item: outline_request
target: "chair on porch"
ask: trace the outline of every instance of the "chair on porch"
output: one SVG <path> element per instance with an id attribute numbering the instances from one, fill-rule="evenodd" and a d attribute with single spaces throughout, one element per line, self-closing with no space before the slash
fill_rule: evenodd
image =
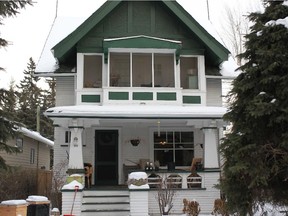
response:
<path id="1" fill-rule="evenodd" d="M 197 171 L 202 164 L 202 158 L 193 158 L 191 166 L 191 173 L 193 171 Z"/>
<path id="2" fill-rule="evenodd" d="M 87 188 L 90 188 L 92 184 L 92 180 L 93 168 L 91 163 L 84 163 L 85 175 L 85 186 L 87 186 Z"/>

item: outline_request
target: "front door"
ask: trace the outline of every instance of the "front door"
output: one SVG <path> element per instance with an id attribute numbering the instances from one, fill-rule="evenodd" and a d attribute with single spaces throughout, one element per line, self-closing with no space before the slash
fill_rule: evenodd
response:
<path id="1" fill-rule="evenodd" d="M 117 185 L 118 183 L 118 131 L 116 130 L 96 130 L 95 133 L 95 185 Z"/>

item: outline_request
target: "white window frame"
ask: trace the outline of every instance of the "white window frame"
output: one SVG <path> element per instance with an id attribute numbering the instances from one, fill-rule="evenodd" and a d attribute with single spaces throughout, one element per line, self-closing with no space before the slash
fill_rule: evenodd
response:
<path id="1" fill-rule="evenodd" d="M 176 63 L 176 53 L 175 55 L 176 50 L 174 49 L 146 49 L 132 48 L 128 49 L 120 48 L 111 48 L 107 51 L 109 52 L 108 57 L 107 77 L 107 86 L 110 87 L 110 54 L 113 53 L 129 53 L 130 55 L 130 86 L 128 87 L 133 87 L 132 80 L 133 82 L 133 77 L 132 64 L 133 62 L 132 57 L 132 53 L 151 53 L 152 55 L 152 86 L 154 86 L 154 54 L 173 54 L 174 76 L 174 87 L 172 88 L 176 88 L 177 84 L 177 80 Z"/>

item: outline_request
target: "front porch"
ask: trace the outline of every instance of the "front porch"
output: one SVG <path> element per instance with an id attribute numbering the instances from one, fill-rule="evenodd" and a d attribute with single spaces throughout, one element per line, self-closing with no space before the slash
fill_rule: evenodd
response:
<path id="1" fill-rule="evenodd" d="M 157 194 L 159 189 L 149 182 L 149 176 L 148 181 L 149 189 L 129 189 L 127 185 L 103 186 L 94 186 L 79 191 L 76 196 L 76 200 L 74 208 L 75 210 L 74 214 L 83 216 L 96 215 L 120 215 L 118 216 L 139 215 L 132 212 L 134 208 L 139 208 L 138 211 L 143 212 L 147 211 L 149 216 L 159 216 L 160 214 L 157 198 Z M 183 181 L 181 188 L 175 187 L 175 196 L 173 200 L 173 207 L 170 213 L 173 215 L 182 215 L 183 203 L 183 199 L 196 200 L 199 202 L 201 210 L 201 214 L 206 215 L 210 215 L 213 209 L 214 200 L 220 197 L 220 191 L 214 187 L 215 182 L 219 179 L 220 174 L 219 170 L 209 170 L 196 172 L 202 177 L 201 187 L 188 187 L 184 183 L 189 173 L 188 171 L 178 170 L 171 171 L 159 170 L 156 174 L 162 174 L 162 176 L 168 176 L 172 174 L 179 174 Z M 64 200 L 62 206 L 63 213 L 70 212 L 72 199 L 75 194 L 75 190 L 62 190 L 63 200 Z M 147 176 L 152 175 L 148 171 Z M 147 205 L 148 209 L 143 209 Z M 137 198 L 135 201 L 135 195 Z"/>
<path id="2" fill-rule="evenodd" d="M 220 197 L 220 191 L 214 188 L 220 177 L 220 165 L 218 153 L 218 147 L 224 123 L 222 119 L 225 109 L 218 107 L 212 107 L 154 106 L 139 105 L 129 106 L 119 105 L 115 106 L 76 106 L 51 108 L 46 114 L 54 120 L 56 126 L 57 143 L 63 143 L 64 136 L 68 140 L 68 144 L 57 146 L 55 153 L 55 164 L 63 158 L 63 153 L 67 152 L 69 160 L 67 168 L 70 174 L 74 173 L 84 175 L 84 163 L 92 163 L 92 189 L 88 190 L 85 188 L 79 201 L 80 209 L 84 211 L 83 206 L 94 208 L 99 204 L 84 204 L 83 202 L 86 191 L 96 191 L 93 196 L 97 196 L 99 186 L 109 186 L 126 185 L 131 200 L 131 190 L 128 190 L 127 179 L 129 173 L 135 171 L 147 172 L 149 189 L 147 189 L 147 212 L 151 215 L 159 215 L 159 207 L 155 198 L 159 180 L 169 178 L 175 182 L 177 192 L 172 214 L 182 214 L 183 198 L 190 200 L 196 199 L 200 204 L 202 212 L 211 213 L 215 199 Z M 197 170 L 197 175 L 192 175 L 191 166 L 194 158 L 201 159 L 201 170 Z M 152 165 L 152 170 L 145 170 L 145 161 Z M 69 199 L 70 192 L 67 197 L 63 198 L 63 208 Z M 86 216 L 92 210 L 87 208 Z M 129 208 L 131 212 L 131 204 L 129 200 Z M 134 203 L 132 203 L 132 209 L 135 209 Z M 69 135 L 68 139 L 64 134 Z"/>

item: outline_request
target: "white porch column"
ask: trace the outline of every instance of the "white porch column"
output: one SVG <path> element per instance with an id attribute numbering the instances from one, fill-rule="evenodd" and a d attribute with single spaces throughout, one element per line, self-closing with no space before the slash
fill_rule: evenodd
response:
<path id="1" fill-rule="evenodd" d="M 69 128 L 71 132 L 71 136 L 69 150 L 69 158 L 68 169 L 84 169 L 83 159 L 82 144 L 82 136 L 83 126 L 79 126 L 77 122 L 77 119 L 73 119 L 72 122 L 72 124 Z"/>
<path id="2" fill-rule="evenodd" d="M 219 141 L 218 132 L 218 128 L 216 127 L 204 127 L 206 128 L 202 128 L 202 129 L 204 133 L 204 168 L 219 168 L 219 160 L 218 145 Z"/>

